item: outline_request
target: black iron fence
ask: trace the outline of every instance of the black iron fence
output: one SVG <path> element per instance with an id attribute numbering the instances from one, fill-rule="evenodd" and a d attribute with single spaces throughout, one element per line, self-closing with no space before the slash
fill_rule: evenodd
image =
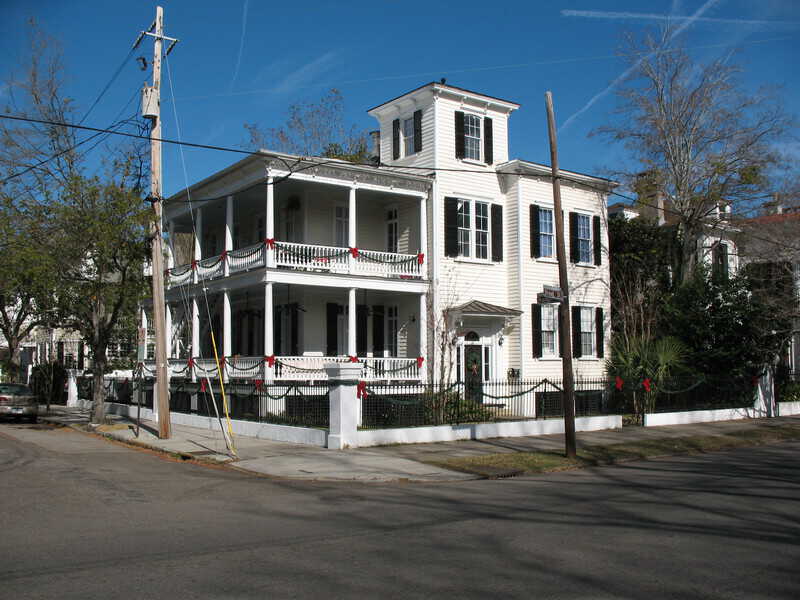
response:
<path id="1" fill-rule="evenodd" d="M 563 417 L 562 395 L 564 390 L 559 379 L 542 379 L 538 380 L 437 384 L 402 383 L 398 384 L 367 384 L 362 390 L 360 427 L 365 429 L 509 421 Z M 607 379 L 576 381 L 576 416 L 588 416 L 609 414 L 609 396 Z"/>

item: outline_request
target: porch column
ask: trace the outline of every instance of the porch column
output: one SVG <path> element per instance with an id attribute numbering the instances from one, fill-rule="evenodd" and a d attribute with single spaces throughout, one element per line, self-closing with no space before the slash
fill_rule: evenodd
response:
<path id="1" fill-rule="evenodd" d="M 231 355 L 232 344 L 231 327 L 231 312 L 230 293 L 228 290 L 224 290 L 223 295 L 223 337 L 222 352 L 226 362 Z M 227 382 L 227 366 L 223 373 L 224 378 Z"/>
<path id="2" fill-rule="evenodd" d="M 269 357 L 274 355 L 273 310 L 273 283 L 268 281 L 265 285 L 264 308 L 264 356 Z M 274 368 L 269 368 L 269 363 L 264 361 L 264 381 L 272 381 L 274 378 Z"/>
<path id="3" fill-rule="evenodd" d="M 192 327 L 191 350 L 191 358 L 196 358 L 200 356 L 200 317 L 198 299 L 194 296 L 191 300 L 192 317 Z M 192 368 L 191 373 L 192 381 L 196 381 L 196 377 L 194 368 Z"/>
<path id="4" fill-rule="evenodd" d="M 173 357 L 173 346 L 172 342 L 173 338 L 173 333 L 172 329 L 173 325 L 172 310 L 170 303 L 165 303 L 165 327 L 167 339 L 166 342 L 166 357 L 168 360 Z"/>
<path id="5" fill-rule="evenodd" d="M 198 264 L 202 258 L 202 233 L 203 229 L 202 208 L 197 208 L 194 221 L 195 223 L 193 259 Z M 198 276 L 199 266 L 194 269 L 193 278 L 194 283 L 198 283 Z"/>
<path id="6" fill-rule="evenodd" d="M 348 224 L 349 228 L 348 233 L 348 244 L 350 248 L 357 248 L 357 238 L 356 233 L 357 229 L 356 218 L 356 187 L 351 185 L 349 192 L 349 201 L 348 206 L 349 210 L 348 217 Z M 349 260 L 350 272 L 353 272 L 355 267 L 355 258 L 351 255 L 348 260 Z"/>
<path id="7" fill-rule="evenodd" d="M 348 296 L 348 356 L 357 356 L 356 333 L 356 288 L 350 288 Z"/>
<path id="8" fill-rule="evenodd" d="M 265 220 L 265 234 L 267 239 L 274 240 L 275 235 L 274 228 L 274 178 L 268 175 L 267 181 L 266 209 Z M 266 267 L 275 267 L 275 252 L 266 247 Z"/>
<path id="9" fill-rule="evenodd" d="M 232 234 L 234 226 L 234 217 L 233 196 L 229 195 L 226 199 L 226 212 L 225 235 L 225 242 L 224 249 L 226 254 L 232 250 L 233 250 L 233 239 Z M 223 270 L 224 276 L 229 276 L 229 262 L 226 255 L 226 259 L 223 263 Z"/>
<path id="10" fill-rule="evenodd" d="M 419 223 L 420 231 L 419 235 L 420 241 L 418 253 L 426 254 L 426 260 L 429 259 L 428 255 L 427 244 L 427 206 L 426 197 L 422 196 L 420 199 L 420 208 Z M 420 266 L 420 271 L 424 273 L 426 261 L 422 263 L 424 264 Z"/>
<path id="11" fill-rule="evenodd" d="M 418 321 L 419 327 L 419 343 L 418 356 L 426 360 L 427 360 L 427 294 L 424 293 L 419 296 L 419 317 Z M 424 361 L 420 372 L 420 380 L 427 380 L 427 378 L 421 375 L 423 369 L 428 368 Z"/>
<path id="12" fill-rule="evenodd" d="M 148 321 L 145 309 L 142 307 L 140 310 L 140 329 L 141 333 L 139 337 L 139 342 L 140 346 L 137 350 L 138 357 L 141 362 L 147 359 L 147 346 L 148 338 L 147 333 Z M 44 352 L 44 357 L 47 361 L 47 352 Z"/>

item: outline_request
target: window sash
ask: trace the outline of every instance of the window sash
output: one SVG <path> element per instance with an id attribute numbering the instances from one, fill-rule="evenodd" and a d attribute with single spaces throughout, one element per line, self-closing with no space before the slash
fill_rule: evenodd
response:
<path id="1" fill-rule="evenodd" d="M 488 259 L 489 216 L 489 204 L 482 202 L 475 202 L 475 245 L 476 243 L 475 254 L 475 258 Z"/>
<path id="2" fill-rule="evenodd" d="M 581 352 L 582 356 L 595 356 L 595 320 L 594 316 L 595 310 L 591 307 L 581 307 Z"/>
<path id="3" fill-rule="evenodd" d="M 481 118 L 475 115 L 464 114 L 464 121 L 465 159 L 481 160 Z"/>
<path id="4" fill-rule="evenodd" d="M 540 208 L 539 211 L 540 250 L 540 257 L 554 257 L 554 231 L 553 210 Z"/>
<path id="5" fill-rule="evenodd" d="M 412 118 L 402 120 L 402 130 L 403 142 L 404 156 L 409 156 L 414 154 L 414 122 Z"/>
<path id="6" fill-rule="evenodd" d="M 592 235 L 591 220 L 589 216 L 581 214 L 577 214 L 577 232 L 579 256 L 579 262 L 584 263 L 592 263 Z"/>
<path id="7" fill-rule="evenodd" d="M 387 211 L 386 231 L 387 233 L 387 251 L 389 252 L 398 253 L 398 248 L 399 236 L 397 210 L 395 209 L 391 209 Z"/>
<path id="8" fill-rule="evenodd" d="M 397 341 L 399 329 L 398 322 L 398 315 L 399 311 L 397 305 L 386 307 L 386 349 L 389 356 L 393 357 L 397 357 L 398 345 Z"/>
<path id="9" fill-rule="evenodd" d="M 541 323 L 542 345 L 542 356 L 552 356 L 557 355 L 558 351 L 557 337 L 558 327 L 558 306 L 554 304 L 546 304 L 541 306 Z"/>
<path id="10" fill-rule="evenodd" d="M 471 234 L 472 230 L 471 203 L 469 200 L 460 200 L 458 208 L 458 235 L 459 255 L 465 257 L 471 257 Z"/>

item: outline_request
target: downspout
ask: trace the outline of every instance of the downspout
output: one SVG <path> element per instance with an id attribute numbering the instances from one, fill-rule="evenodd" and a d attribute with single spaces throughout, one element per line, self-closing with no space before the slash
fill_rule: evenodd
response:
<path id="1" fill-rule="evenodd" d="M 523 177 L 517 174 L 517 247 L 518 257 L 517 264 L 518 286 L 518 300 L 519 304 L 518 308 L 523 314 L 519 316 L 518 332 L 519 340 L 519 379 L 524 380 L 524 368 L 525 362 L 524 357 L 523 334 L 523 315 L 526 314 L 523 302 L 524 298 L 523 265 L 523 248 L 522 244 L 523 234 L 523 191 L 522 189 Z"/>

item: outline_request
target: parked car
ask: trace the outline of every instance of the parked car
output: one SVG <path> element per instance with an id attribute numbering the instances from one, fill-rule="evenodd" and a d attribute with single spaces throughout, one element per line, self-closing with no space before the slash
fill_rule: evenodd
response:
<path id="1" fill-rule="evenodd" d="M 0 417 L 12 417 L 18 419 L 22 419 L 26 418 L 32 422 L 36 422 L 38 414 L 38 398 L 27 385 L 11 383 L 0 383 Z"/>

